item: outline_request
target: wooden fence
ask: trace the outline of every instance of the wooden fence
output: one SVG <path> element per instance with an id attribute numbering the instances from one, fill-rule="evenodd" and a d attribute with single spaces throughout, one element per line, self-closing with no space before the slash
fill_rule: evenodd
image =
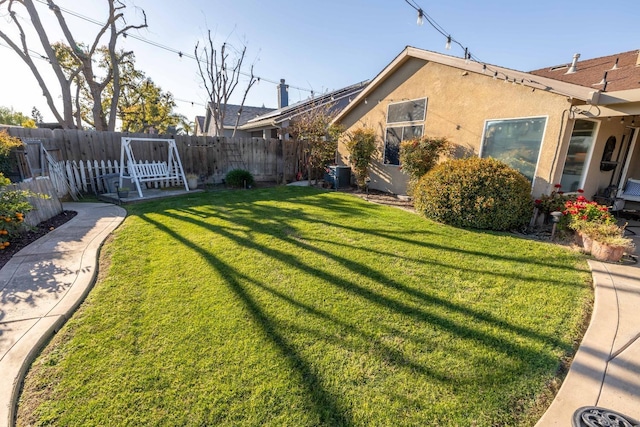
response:
<path id="1" fill-rule="evenodd" d="M 67 161 L 59 162 L 63 165 L 65 188 L 57 188 L 58 193 L 69 194 L 74 198 L 82 193 L 93 193 L 98 194 L 103 193 L 114 192 L 115 189 L 109 187 L 109 182 L 113 181 L 115 175 L 119 175 L 121 171 L 121 166 L 118 161 L 86 161 Z M 156 188 L 165 187 L 174 187 L 184 185 L 179 179 L 167 179 L 145 184 L 148 186 L 151 185 Z M 157 164 L 160 162 L 137 162 L 138 164 L 151 165 Z M 127 186 L 130 184 L 127 179 Z"/>
<path id="2" fill-rule="evenodd" d="M 28 198 L 34 209 L 26 214 L 24 222 L 29 225 L 34 226 L 59 214 L 63 211 L 62 204 L 58 197 L 52 181 L 47 177 L 38 177 L 38 178 L 25 181 L 7 186 L 3 190 L 27 190 L 36 195 Z M 44 195 L 44 197 L 38 195 Z"/>
<path id="3" fill-rule="evenodd" d="M 122 137 L 175 139 L 185 173 L 193 173 L 202 177 L 209 183 L 220 183 L 229 170 L 241 167 L 250 171 L 257 181 L 292 181 L 300 170 L 305 172 L 304 143 L 293 141 L 282 141 L 277 139 L 208 137 L 200 136 L 137 134 L 72 130 L 33 129 L 13 127 L 7 129 L 12 136 L 41 141 L 47 151 L 55 160 L 69 162 L 97 164 L 120 161 L 120 149 Z M 168 154 L 166 143 L 154 141 L 141 141 L 135 143 L 134 152 L 137 160 L 152 162 L 166 162 Z"/>

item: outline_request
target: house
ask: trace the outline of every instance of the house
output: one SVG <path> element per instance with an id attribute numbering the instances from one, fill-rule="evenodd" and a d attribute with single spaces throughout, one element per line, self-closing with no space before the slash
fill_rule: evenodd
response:
<path id="1" fill-rule="evenodd" d="M 195 119 L 194 124 L 195 122 L 195 127 L 193 133 L 193 134 L 197 136 L 201 136 L 206 135 L 206 132 L 204 126 L 205 121 L 205 117 L 203 116 L 196 116 Z"/>
<path id="2" fill-rule="evenodd" d="M 480 63 L 411 47 L 407 47 L 367 85 L 359 95 L 339 113 L 335 120 L 350 130 L 365 126 L 374 128 L 379 139 L 379 151 L 370 171 L 370 188 L 401 194 L 406 194 L 408 176 L 402 172 L 399 162 L 400 141 L 424 135 L 448 138 L 456 147 L 456 156 L 473 155 L 498 158 L 523 173 L 532 183 L 533 196 L 550 193 L 558 182 L 567 193 L 582 188 L 589 197 L 611 186 L 619 187 L 621 196 L 629 179 L 640 179 L 640 146 L 637 142 L 640 122 L 640 53 L 634 51 L 583 61 L 576 54 L 570 63 L 530 72 L 523 72 L 493 65 Z M 342 140 L 337 150 L 340 164 L 348 165 L 348 153 Z"/>
<path id="3" fill-rule="evenodd" d="M 246 132 L 250 132 L 252 137 L 275 138 L 281 135 L 286 139 L 288 138 L 286 130 L 289 126 L 290 122 L 299 116 L 311 110 L 323 107 L 328 105 L 331 112 L 337 113 L 346 107 L 365 87 L 367 82 L 365 81 L 336 90 L 313 96 L 303 101 L 288 106 L 288 100 L 287 87 L 283 78 L 278 86 L 278 92 L 279 108 L 272 111 L 261 116 L 253 118 L 244 124 L 240 129 Z"/>
<path id="4" fill-rule="evenodd" d="M 224 136 L 231 136 L 239 110 L 241 112 L 236 133 L 236 137 L 268 138 L 288 138 L 286 130 L 292 120 L 310 110 L 328 105 L 331 111 L 338 112 L 351 102 L 364 88 L 367 82 L 362 82 L 340 89 L 311 97 L 305 100 L 289 105 L 288 100 L 288 86 L 283 78 L 277 86 L 278 104 L 278 109 L 259 107 L 243 106 L 228 104 L 224 122 Z M 202 126 L 206 135 L 217 136 L 210 104 Z"/>
<path id="5" fill-rule="evenodd" d="M 239 137 L 251 137 L 250 133 L 242 130 L 242 126 L 252 119 L 260 116 L 274 110 L 273 108 L 247 106 L 243 106 L 232 104 L 227 104 L 223 124 L 223 135 L 218 135 L 218 131 L 215 125 L 213 117 L 213 109 L 217 107 L 209 102 L 203 124 L 204 135 L 211 136 L 220 136 L 231 137 L 234 133 L 234 129 L 238 126 L 234 136 Z"/>

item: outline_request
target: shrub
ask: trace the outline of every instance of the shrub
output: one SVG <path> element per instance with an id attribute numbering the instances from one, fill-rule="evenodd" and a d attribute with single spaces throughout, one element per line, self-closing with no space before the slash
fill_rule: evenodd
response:
<path id="1" fill-rule="evenodd" d="M 250 172 L 242 169 L 235 169 L 228 172 L 225 177 L 225 182 L 228 186 L 238 188 L 249 188 L 255 184 L 254 178 Z"/>
<path id="2" fill-rule="evenodd" d="M 469 158 L 447 161 L 436 166 L 419 180 L 414 190 L 414 205 L 417 211 L 427 217 L 436 221 L 460 227 L 496 230 L 508 230 L 521 228 L 527 225 L 530 220 L 533 206 L 530 181 L 517 171 L 496 159 Z"/>
<path id="3" fill-rule="evenodd" d="M 23 147 L 22 141 L 18 138 L 10 136 L 6 130 L 2 130 L 0 133 L 0 173 L 6 176 L 7 174 L 11 172 L 12 164 L 10 154 L 13 149 Z"/>
<path id="4" fill-rule="evenodd" d="M 0 172 L 0 250 L 4 250 L 9 244 L 9 240 L 17 235 L 24 230 L 23 220 L 26 213 L 32 210 L 32 206 L 28 201 L 27 196 L 33 195 L 30 192 L 18 190 L 6 190 L 6 186 L 11 182 Z"/>
<path id="5" fill-rule="evenodd" d="M 346 147 L 349 153 L 349 161 L 356 177 L 357 184 L 359 188 L 365 187 L 365 181 L 369 173 L 369 166 L 376 150 L 376 141 L 375 130 L 370 128 L 361 128 L 356 130 L 347 137 Z"/>
<path id="6" fill-rule="evenodd" d="M 451 143 L 444 137 L 439 138 L 424 136 L 425 137 L 403 141 L 400 146 L 400 151 L 399 156 L 403 171 L 409 175 L 410 179 L 410 191 L 417 181 L 436 165 L 441 155 L 450 153 L 451 149 Z"/>

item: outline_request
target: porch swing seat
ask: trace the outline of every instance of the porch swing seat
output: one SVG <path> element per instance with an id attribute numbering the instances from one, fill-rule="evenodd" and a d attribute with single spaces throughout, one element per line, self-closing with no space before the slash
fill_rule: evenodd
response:
<path id="1" fill-rule="evenodd" d="M 147 138 L 136 138 L 122 137 L 121 142 L 121 165 L 126 165 L 126 167 L 121 167 L 119 182 L 121 188 L 125 179 L 130 179 L 135 186 L 140 198 L 144 198 L 140 184 L 150 182 L 163 183 L 166 185 L 172 180 L 181 181 L 188 192 L 187 181 L 176 145 L 175 140 L 171 139 Z M 131 144 L 132 141 L 147 142 L 162 142 L 167 143 L 167 162 L 140 162 L 136 160 Z"/>
<path id="2" fill-rule="evenodd" d="M 628 179 L 626 184 L 623 190 L 618 193 L 617 198 L 627 201 L 640 202 L 640 180 L 636 179 Z"/>

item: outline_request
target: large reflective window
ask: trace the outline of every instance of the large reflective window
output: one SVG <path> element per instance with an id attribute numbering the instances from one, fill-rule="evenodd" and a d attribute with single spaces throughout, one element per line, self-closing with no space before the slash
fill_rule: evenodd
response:
<path id="1" fill-rule="evenodd" d="M 541 117 L 535 118 L 524 118 L 486 121 L 481 152 L 481 157 L 486 158 L 490 157 L 500 160 L 520 172 L 532 182 L 534 177 L 547 118 Z"/>

